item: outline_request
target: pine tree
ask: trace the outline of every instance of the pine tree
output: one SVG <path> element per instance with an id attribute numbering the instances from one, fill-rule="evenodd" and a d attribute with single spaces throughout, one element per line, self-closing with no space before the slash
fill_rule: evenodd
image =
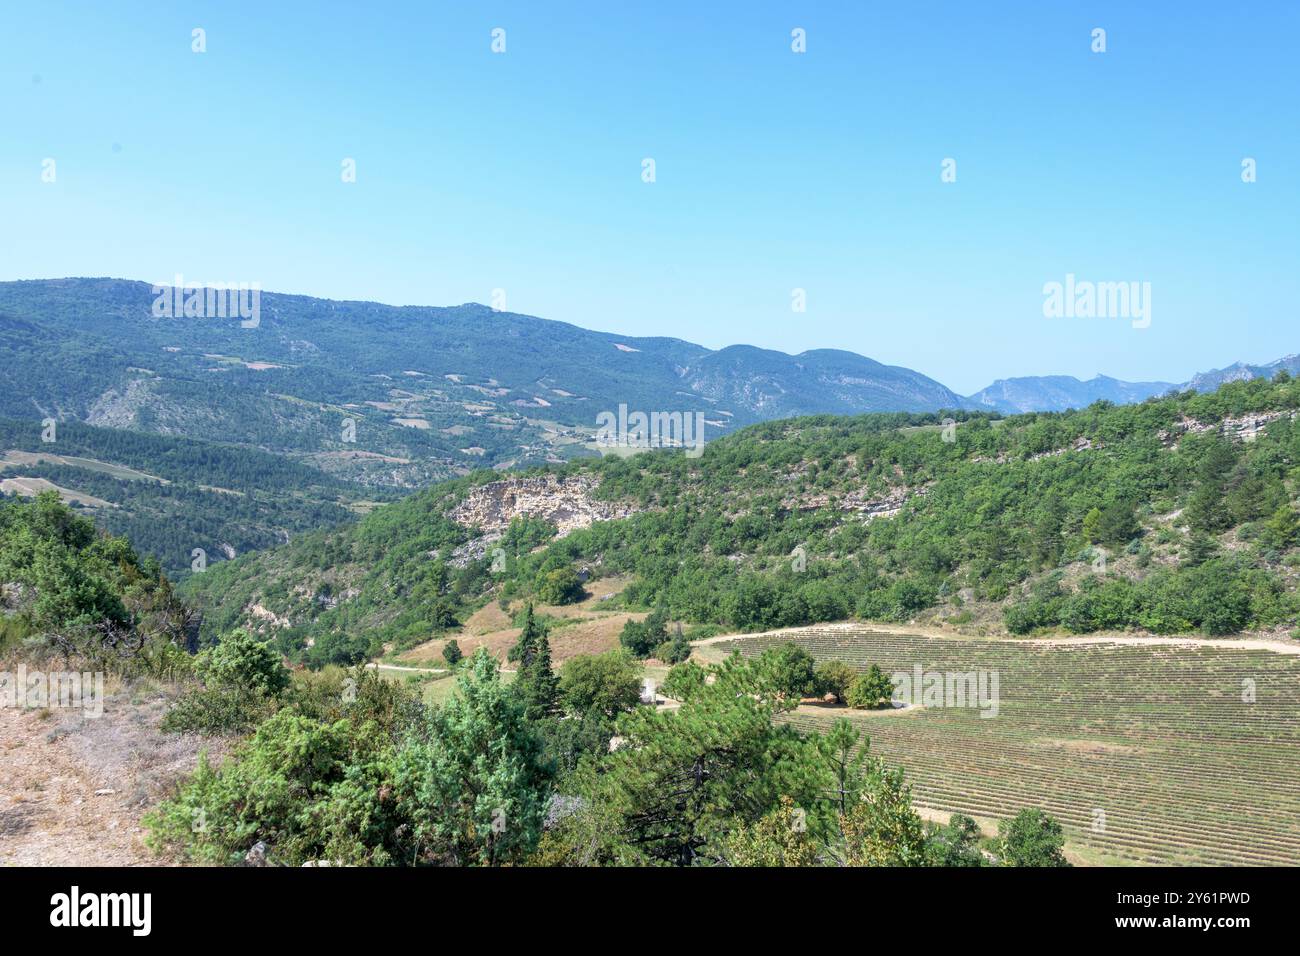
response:
<path id="1" fill-rule="evenodd" d="M 519 638 L 508 654 L 509 661 L 518 663 L 520 672 L 531 662 L 534 651 L 534 646 L 541 627 L 535 621 L 533 606 L 530 602 L 526 609 L 524 623 Z"/>
<path id="2" fill-rule="evenodd" d="M 534 657 L 527 670 L 527 681 L 525 687 L 525 711 L 528 718 L 534 720 L 549 716 L 557 710 L 559 701 L 559 680 L 553 670 L 549 642 L 546 632 L 542 628 L 536 640 Z"/>
<path id="3" fill-rule="evenodd" d="M 519 640 L 519 665 L 516 677 L 515 688 L 529 720 L 539 720 L 554 713 L 558 706 L 559 698 L 559 681 L 552 668 L 550 646 L 545 628 L 536 621 L 531 603 L 526 612 L 524 627 Z"/>
<path id="4" fill-rule="evenodd" d="M 545 759 L 540 738 L 528 724 L 519 703 L 510 690 L 501 684 L 496 661 L 479 647 L 459 681 L 459 692 L 427 716 L 426 739 L 414 738 L 397 754 L 395 787 L 411 808 L 413 842 L 432 860 L 451 865 L 501 865 L 521 862 L 537 847 L 552 782 L 552 769 Z"/>

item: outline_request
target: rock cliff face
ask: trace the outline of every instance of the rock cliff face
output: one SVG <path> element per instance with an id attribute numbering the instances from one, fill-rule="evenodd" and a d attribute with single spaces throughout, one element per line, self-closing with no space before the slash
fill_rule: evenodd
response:
<path id="1" fill-rule="evenodd" d="M 592 496 L 598 480 L 590 475 L 567 476 L 548 475 L 506 479 L 475 487 L 449 513 L 449 517 L 461 525 L 478 528 L 483 536 L 475 541 L 478 551 L 501 536 L 514 518 L 526 516 L 547 521 L 558 527 L 558 537 L 563 537 L 575 530 L 589 526 L 594 522 L 628 517 L 639 510 L 627 503 L 599 500 Z"/>
<path id="2" fill-rule="evenodd" d="M 1194 419 L 1185 418 L 1176 423 L 1171 430 L 1162 430 L 1158 435 L 1166 446 L 1174 444 L 1181 435 L 1187 433 L 1197 433 L 1216 430 L 1224 437 L 1233 440 L 1250 442 L 1259 437 L 1270 423 L 1285 418 L 1295 419 L 1296 413 L 1275 411 L 1258 413 L 1236 418 L 1230 417 L 1217 424 L 1200 422 Z"/>

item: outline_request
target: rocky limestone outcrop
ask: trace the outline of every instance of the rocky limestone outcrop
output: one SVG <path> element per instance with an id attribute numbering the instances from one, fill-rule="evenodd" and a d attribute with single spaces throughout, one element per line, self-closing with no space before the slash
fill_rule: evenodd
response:
<path id="1" fill-rule="evenodd" d="M 893 517 L 899 513 L 910 499 L 928 493 L 928 486 L 895 488 L 884 493 L 871 494 L 866 488 L 853 489 L 839 497 L 824 493 L 787 500 L 784 506 L 802 511 L 814 511 L 830 505 L 834 500 L 839 511 L 855 515 L 867 521 L 879 518 Z"/>
<path id="2" fill-rule="evenodd" d="M 1206 423 L 1192 418 L 1184 418 L 1174 424 L 1171 429 L 1159 431 L 1158 436 L 1166 446 L 1174 445 L 1182 435 L 1190 433 L 1199 433 L 1216 430 L 1224 437 L 1231 440 L 1249 442 L 1257 439 L 1270 423 L 1286 418 L 1294 420 L 1297 416 L 1296 412 L 1273 411 L 1254 413 L 1239 417 L 1229 417 L 1218 423 Z"/>
<path id="3" fill-rule="evenodd" d="M 453 552 L 453 563 L 462 565 L 468 561 L 485 557 L 492 543 L 501 538 L 513 519 L 526 516 L 556 525 L 558 539 L 598 521 L 616 520 L 636 513 L 639 509 L 627 503 L 595 499 L 593 495 L 599 479 L 590 475 L 565 476 L 546 474 L 538 476 L 506 479 L 474 487 L 447 514 L 458 524 L 479 529 L 482 535 Z"/>

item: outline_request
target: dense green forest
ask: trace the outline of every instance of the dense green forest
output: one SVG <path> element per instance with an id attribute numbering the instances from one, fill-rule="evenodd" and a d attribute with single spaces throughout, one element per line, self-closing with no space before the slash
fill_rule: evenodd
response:
<path id="1" fill-rule="evenodd" d="M 253 602 L 292 622 L 275 637 L 288 656 L 301 657 L 310 638 L 315 661 L 357 661 L 390 640 L 404 645 L 442 632 L 487 598 L 534 597 L 559 568 L 632 576 L 619 601 L 636 608 L 662 607 L 676 620 L 752 630 L 848 618 L 905 621 L 924 616 L 1021 632 L 1056 629 L 1077 632 L 1116 629 L 1217 634 L 1296 626 L 1297 465 L 1300 461 L 1300 383 L 1283 374 L 1274 381 L 1236 382 L 1209 394 L 1186 393 L 1130 406 L 1101 403 L 1079 411 L 997 418 L 965 412 L 947 429 L 937 415 L 903 414 L 808 418 L 760 424 L 709 444 L 699 459 L 668 451 L 575 463 L 556 469 L 560 475 L 595 475 L 598 497 L 635 507 L 637 513 L 546 541 L 553 530 L 521 519 L 499 543 L 507 559 L 495 569 L 488 557 L 456 556 L 478 533 L 451 520 L 447 513 L 473 486 L 501 478 L 484 472 L 436 487 L 374 512 L 351 528 L 304 536 L 284 548 L 230 562 L 189 586 L 205 609 L 211 636 L 246 623 Z"/>
<path id="2" fill-rule="evenodd" d="M 0 479 L 14 475 L 46 480 L 62 488 L 101 499 L 117 507 L 95 507 L 89 514 L 101 528 L 128 537 L 137 549 L 157 559 L 170 578 L 177 580 L 191 573 L 194 548 L 203 549 L 212 564 L 226 559 L 227 549 L 239 555 L 285 543 L 292 534 L 344 524 L 356 516 L 350 504 L 396 499 L 397 493 L 389 489 L 363 489 L 300 462 L 260 450 L 67 422 L 58 425 L 55 442 L 42 442 L 40 423 L 0 419 Z M 43 456 L 38 461 L 6 462 L 5 451 Z"/>

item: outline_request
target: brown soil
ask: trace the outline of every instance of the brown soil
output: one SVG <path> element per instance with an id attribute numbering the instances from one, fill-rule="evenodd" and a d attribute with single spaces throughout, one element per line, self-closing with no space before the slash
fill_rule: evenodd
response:
<path id="1" fill-rule="evenodd" d="M 144 844 L 140 816 L 173 790 L 178 780 L 196 767 L 199 749 L 207 749 L 212 760 L 217 763 L 229 748 L 229 741 L 163 734 L 156 727 L 167 707 L 168 695 L 156 689 L 109 687 L 102 717 L 88 718 L 79 710 L 0 709 L 0 865 L 45 866 L 157 865 L 174 861 L 157 857 Z"/>
<path id="2" fill-rule="evenodd" d="M 591 582 L 587 587 L 589 596 L 578 604 L 560 606 L 536 605 L 534 613 L 576 622 L 552 627 L 549 634 L 553 663 L 557 666 L 574 656 L 607 652 L 619 647 L 619 636 L 626 621 L 644 619 L 645 612 L 602 610 L 602 598 L 618 593 L 629 583 L 624 578 L 606 578 Z M 482 646 L 504 663 L 508 652 L 518 639 L 521 629 L 511 625 L 511 618 L 521 607 L 516 601 L 507 614 L 493 601 L 470 616 L 460 632 L 424 643 L 401 655 L 396 661 L 401 664 L 442 666 L 441 652 L 447 640 L 454 637 L 463 653 L 470 654 Z"/>

